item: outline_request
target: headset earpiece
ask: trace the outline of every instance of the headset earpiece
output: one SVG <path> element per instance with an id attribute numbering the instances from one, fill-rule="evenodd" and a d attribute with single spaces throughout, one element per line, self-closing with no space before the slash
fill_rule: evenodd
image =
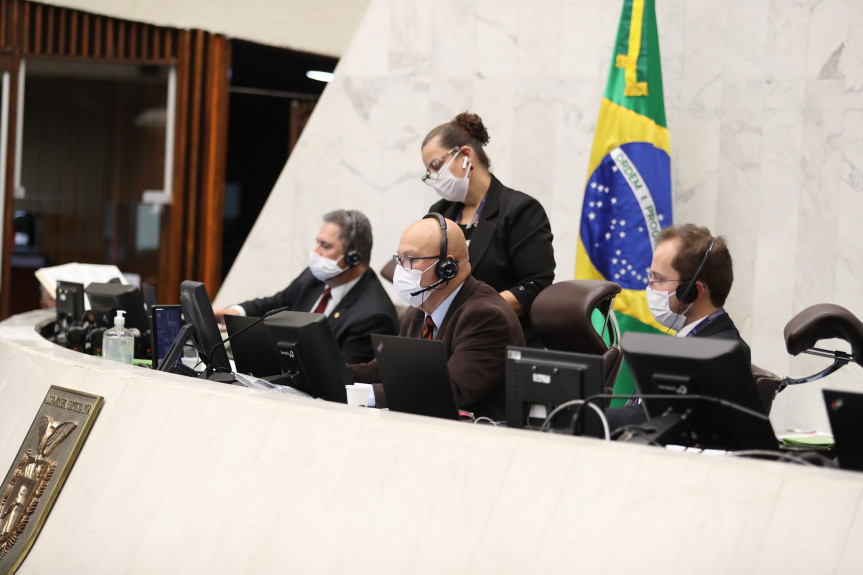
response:
<path id="1" fill-rule="evenodd" d="M 464 157 L 463 165 L 463 169 L 467 169 L 468 162 L 468 158 L 466 157 Z"/>
<path id="2" fill-rule="evenodd" d="M 344 212 L 348 215 L 351 221 L 351 233 L 347 248 L 343 256 L 343 259 L 350 269 L 355 267 L 361 263 L 362 259 L 362 254 L 354 248 L 357 231 L 357 224 L 356 217 L 353 211 Z"/>
<path id="3" fill-rule="evenodd" d="M 423 217 L 423 219 L 437 219 L 440 226 L 442 235 L 440 247 L 439 261 L 436 265 L 435 270 L 437 277 L 441 280 L 450 280 L 456 277 L 459 271 L 458 263 L 456 260 L 447 257 L 448 246 L 447 241 L 447 226 L 444 218 L 440 213 L 432 212 Z"/>
<path id="4" fill-rule="evenodd" d="M 699 266 L 691 279 L 685 282 L 679 284 L 675 292 L 675 296 L 681 303 L 688 304 L 694 303 L 698 296 L 698 292 L 696 283 L 711 254 L 716 242 L 716 238 L 711 236 L 711 242 Z"/>

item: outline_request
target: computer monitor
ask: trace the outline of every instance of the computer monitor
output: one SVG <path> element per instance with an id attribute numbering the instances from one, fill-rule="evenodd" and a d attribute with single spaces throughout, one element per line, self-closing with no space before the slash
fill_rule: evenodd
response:
<path id="1" fill-rule="evenodd" d="M 266 318 L 265 322 L 276 348 L 281 356 L 282 364 L 292 375 L 293 386 L 313 396 L 336 402 L 346 403 L 345 385 L 353 383 L 326 318 L 323 314 L 289 311 L 284 311 Z"/>
<path id="2" fill-rule="evenodd" d="M 659 334 L 628 332 L 623 337 L 620 345 L 650 421 L 640 427 L 648 438 L 662 444 L 675 444 L 731 450 L 754 449 L 777 449 L 778 443 L 756 388 L 745 348 L 738 340 L 700 337 L 680 338 Z"/>
<path id="3" fill-rule="evenodd" d="M 183 325 L 182 313 L 180 305 L 155 305 L 150 308 L 151 320 L 151 334 L 152 366 L 156 368 L 167 353 L 173 342 Z"/>
<path id="4" fill-rule="evenodd" d="M 84 294 L 84 284 L 59 280 L 56 287 L 56 295 L 55 299 L 56 303 L 57 326 L 62 330 L 81 324 L 83 320 L 85 311 Z"/>
<path id="5" fill-rule="evenodd" d="M 211 302 L 205 284 L 187 279 L 180 284 L 180 304 L 185 322 L 194 326 L 194 333 L 192 337 L 196 349 L 201 360 L 206 366 L 205 375 L 209 378 L 214 372 L 219 373 L 230 374 L 232 370 L 213 311 Z"/>
<path id="6" fill-rule="evenodd" d="M 507 350 L 505 367 L 507 427 L 539 429 L 554 409 L 571 400 L 583 400 L 603 393 L 603 361 L 601 356 L 560 351 L 509 346 Z M 557 432 L 574 433 L 596 437 L 604 437 L 602 421 L 593 408 L 574 406 L 561 409 L 549 423 L 549 430 Z M 573 420 L 577 413 L 580 420 L 573 428 Z M 602 408 L 602 402 L 594 402 L 598 408 Z"/>
<path id="7" fill-rule="evenodd" d="M 847 391 L 826 389 L 822 390 L 833 435 L 839 468 L 848 470 L 863 471 L 863 436 L 860 431 L 863 420 L 863 393 Z"/>

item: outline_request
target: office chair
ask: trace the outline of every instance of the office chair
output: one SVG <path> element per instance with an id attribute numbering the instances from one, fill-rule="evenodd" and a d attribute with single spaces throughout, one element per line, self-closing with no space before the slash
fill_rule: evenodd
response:
<path id="1" fill-rule="evenodd" d="M 603 356 L 603 376 L 604 386 L 608 393 L 613 389 L 623 358 L 619 345 L 619 329 L 612 310 L 614 297 L 621 291 L 621 287 L 613 282 L 601 280 L 569 280 L 556 283 L 544 289 L 534 300 L 530 313 L 534 330 L 548 349 L 598 355 Z M 593 310 L 599 310 L 605 320 L 602 334 L 610 337 L 607 345 L 592 323 Z"/>
<path id="2" fill-rule="evenodd" d="M 816 304 L 805 309 L 793 317 L 785 326 L 784 335 L 788 353 L 795 356 L 804 353 L 834 359 L 833 363 L 818 373 L 800 379 L 782 378 L 776 393 L 782 392 L 787 386 L 815 381 L 832 373 L 852 361 L 863 367 L 863 323 L 845 308 L 832 304 Z M 814 347 L 820 339 L 841 339 L 851 344 L 851 354 L 836 349 L 832 351 Z"/>

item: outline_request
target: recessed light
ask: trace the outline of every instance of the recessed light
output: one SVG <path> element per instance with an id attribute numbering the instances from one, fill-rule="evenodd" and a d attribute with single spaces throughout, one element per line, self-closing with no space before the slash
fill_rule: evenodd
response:
<path id="1" fill-rule="evenodd" d="M 313 80 L 324 82 L 328 82 L 332 81 L 333 77 L 333 73 L 315 70 L 311 70 L 306 72 L 307 77 Z"/>

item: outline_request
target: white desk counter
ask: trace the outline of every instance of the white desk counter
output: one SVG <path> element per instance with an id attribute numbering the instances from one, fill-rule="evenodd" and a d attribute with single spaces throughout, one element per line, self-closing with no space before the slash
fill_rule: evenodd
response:
<path id="1" fill-rule="evenodd" d="M 727 457 L 710 457 L 646 447 L 435 420 L 245 389 L 112 363 L 60 348 L 38 337 L 32 328 L 46 314 L 34 311 L 0 323 L 0 465 L 5 476 L 50 384 L 104 396 L 106 402 L 38 538 L 18 572 L 22 574 L 69 573 L 469 573 L 520 574 L 563 572 L 602 573 L 863 573 L 863 474 Z"/>

